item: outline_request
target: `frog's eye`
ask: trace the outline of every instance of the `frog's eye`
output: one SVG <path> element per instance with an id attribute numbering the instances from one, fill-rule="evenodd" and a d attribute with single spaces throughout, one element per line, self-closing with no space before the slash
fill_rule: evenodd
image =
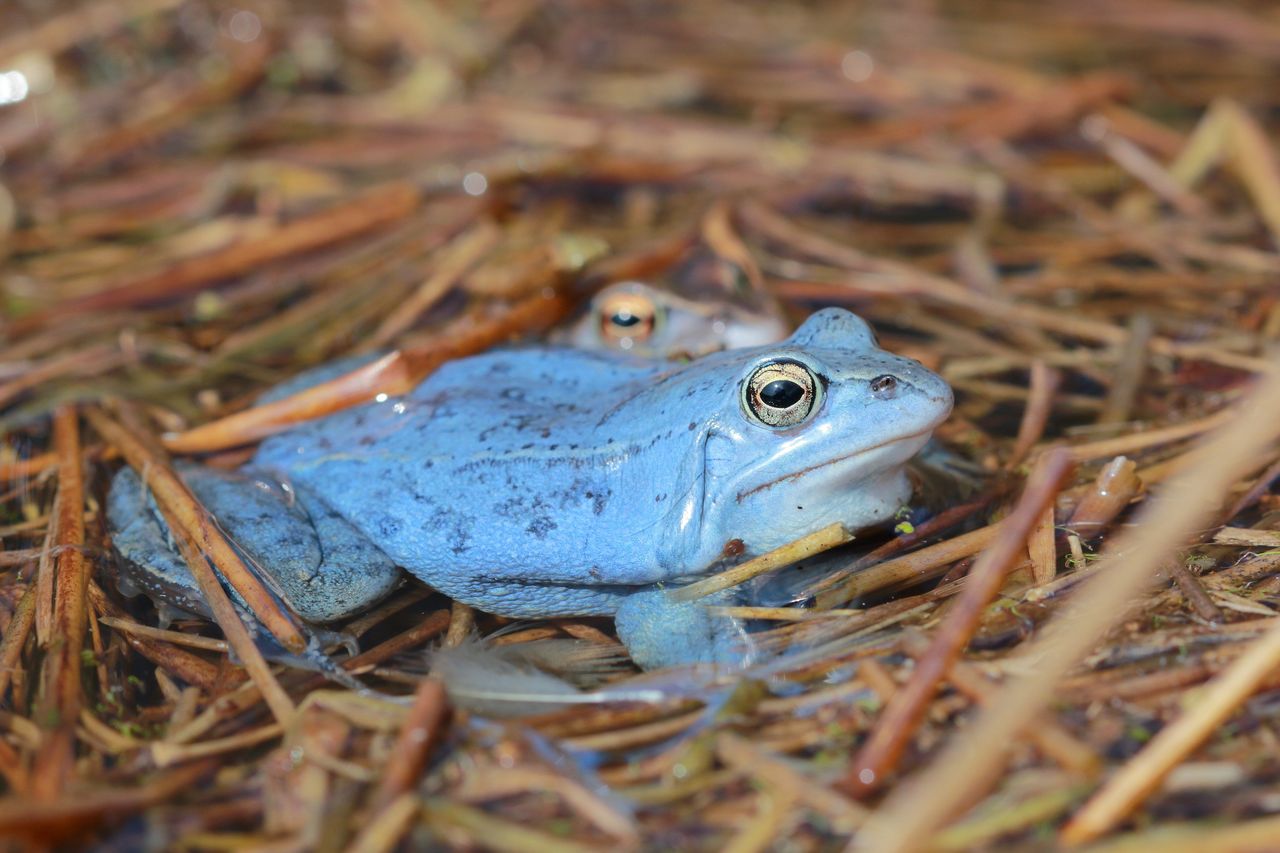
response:
<path id="1" fill-rule="evenodd" d="M 597 307 L 597 316 L 602 337 L 607 341 L 613 342 L 624 349 L 629 349 L 634 343 L 647 341 L 654 333 L 659 321 L 659 311 L 653 300 L 641 293 L 612 293 L 602 300 Z"/>
<path id="2" fill-rule="evenodd" d="M 779 360 L 760 365 L 743 384 L 743 407 L 750 417 L 766 426 L 777 428 L 789 427 L 804 422 L 818 407 L 821 386 L 817 378 L 809 368 L 797 361 Z"/>

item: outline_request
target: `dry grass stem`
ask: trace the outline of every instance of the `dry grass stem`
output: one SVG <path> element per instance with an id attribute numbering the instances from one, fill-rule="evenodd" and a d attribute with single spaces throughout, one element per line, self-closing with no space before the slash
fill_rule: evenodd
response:
<path id="1" fill-rule="evenodd" d="M 1262 450 L 1280 434 L 1280 377 L 1270 377 L 1252 392 L 1247 404 L 1254 417 L 1232 421 L 1206 441 L 1195 465 L 1169 482 L 1159 498 L 1141 512 L 1138 526 L 1115 541 L 1094 574 L 1094 581 L 1050 626 L 1027 654 L 1037 660 L 1036 669 L 1008 684 L 961 741 L 953 743 L 927 771 L 895 788 L 868 826 L 860 847 L 888 851 L 912 849 L 988 786 L 1002 767 L 1011 732 L 1020 732 L 1050 700 L 1054 686 L 1128 608 L 1136 595 L 1153 581 L 1156 567 L 1175 552 L 1192 530 L 1209 519 L 1217 508 L 1214 503 Z"/>
<path id="2" fill-rule="evenodd" d="M 842 524 L 834 523 L 810 534 L 720 573 L 673 591 L 669 594 L 675 601 L 689 601 L 742 584 L 753 578 L 792 564 L 850 541 L 853 537 Z"/>
<path id="3" fill-rule="evenodd" d="M 1280 458 L 1275 377 L 1280 374 L 1280 90 L 1273 86 L 1280 30 L 1265 4 L 1236 2 L 735 4 L 484 3 L 150 0 L 4 3 L 0 56 L 0 834 L 32 849 L 165 848 L 390 850 L 418 846 L 517 849 L 1035 849 L 1052 833 L 1118 849 L 1267 846 L 1273 692 L 1280 687 Z M 567 395 L 546 423 L 504 417 L 485 389 L 419 390 L 443 364 L 496 349 L 527 366 L 537 399 L 559 401 L 577 375 L 536 370 L 543 346 L 593 345 L 699 363 L 725 339 L 781 335 L 828 305 L 865 317 L 882 347 L 939 373 L 955 390 L 954 411 L 902 472 L 893 441 L 859 454 L 867 435 L 888 438 L 913 405 L 908 392 L 845 410 L 841 383 L 877 376 L 818 371 L 831 393 L 803 426 L 768 431 L 742 420 L 735 378 L 700 385 L 688 421 L 636 409 L 606 447 L 558 435 L 562 418 L 592 425 L 599 395 Z M 366 483 L 327 478 L 251 525 L 293 537 L 277 551 L 229 517 L 212 518 L 175 473 L 197 465 L 258 479 L 256 442 L 345 409 L 386 404 L 413 421 L 444 405 L 493 447 L 468 465 L 495 493 L 461 498 L 436 515 L 422 495 L 390 496 L 394 535 Z M 276 593 L 279 570 L 336 556 L 313 510 L 338 489 L 345 518 L 387 551 L 416 524 L 483 537 L 489 513 L 548 530 L 543 574 L 421 579 L 406 571 L 386 598 L 329 625 L 303 625 Z M 607 614 L 628 590 L 593 586 L 623 571 L 700 606 L 753 649 L 746 667 L 638 671 Z M 883 523 L 855 530 L 836 524 L 762 555 L 757 519 L 718 508 L 759 484 L 823 524 L 877 507 Z M 676 536 L 645 489 L 673 465 L 703 493 L 703 512 Z M 353 434 L 324 433 L 337 468 L 377 451 L 384 434 L 355 412 Z M 454 709 L 427 671 L 434 654 L 476 656 Z M 607 313 L 597 295 L 625 281 L 653 288 L 654 316 Z M 126 526 L 116 478 L 126 466 L 140 474 L 148 516 Z M 714 565 L 673 565 L 631 552 L 670 539 L 663 553 L 719 552 Z M 502 696 L 512 718 L 491 719 L 465 696 Z M 331 380 L 283 398 L 279 386 L 319 369 Z M 806 473 L 836 457 L 859 466 L 846 480 Z M 536 479 L 520 509 L 509 499 L 514 466 Z M 425 424 L 422 452 L 437 460 L 453 450 Z M 603 483 L 609 510 L 570 520 Z M 537 490 L 539 471 L 567 472 L 574 485 Z M 669 391 L 667 367 L 656 367 L 646 404 Z M 416 478 L 425 458 L 388 459 Z M 485 610 L 519 599 L 519 620 Z"/>

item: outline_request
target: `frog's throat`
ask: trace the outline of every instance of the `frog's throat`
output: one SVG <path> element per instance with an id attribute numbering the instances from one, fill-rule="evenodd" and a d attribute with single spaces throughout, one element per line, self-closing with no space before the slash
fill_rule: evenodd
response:
<path id="1" fill-rule="evenodd" d="M 934 425 L 923 430 L 906 435 L 898 436 L 880 443 L 855 450 L 812 465 L 754 486 L 736 495 L 736 502 L 741 503 L 750 496 L 769 489 L 776 485 L 801 478 L 815 471 L 857 456 L 890 446 L 929 436 L 934 430 Z"/>

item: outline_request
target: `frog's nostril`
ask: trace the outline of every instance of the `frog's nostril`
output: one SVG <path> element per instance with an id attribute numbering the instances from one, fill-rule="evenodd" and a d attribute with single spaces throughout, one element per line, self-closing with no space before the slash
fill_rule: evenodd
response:
<path id="1" fill-rule="evenodd" d="M 892 394 L 896 389 L 898 381 L 894 376 L 885 374 L 877 377 L 871 380 L 870 385 L 871 391 L 878 396 L 887 396 Z"/>

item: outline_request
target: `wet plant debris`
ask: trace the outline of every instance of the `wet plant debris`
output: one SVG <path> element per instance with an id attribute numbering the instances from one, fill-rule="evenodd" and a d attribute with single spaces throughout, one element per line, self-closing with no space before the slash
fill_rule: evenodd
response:
<path id="1" fill-rule="evenodd" d="M 379 0 L 9 0 L 0 12 L 0 834 L 13 849 L 489 849 L 970 850 L 975 849 L 1266 850 L 1280 838 L 1280 251 L 1280 124 L 1276 91 L 1280 14 L 1261 2 L 690 3 Z M 327 674 L 279 663 L 263 642 L 300 656 L 316 643 L 173 470 L 182 459 L 232 469 L 264 438 L 300 421 L 409 389 L 448 360 L 563 333 L 600 289 L 626 280 L 685 285 L 775 311 L 791 326 L 821 306 L 846 306 L 871 322 L 883 346 L 938 371 L 956 391 L 956 411 L 936 434 L 945 464 L 914 466 L 912 507 L 876 531 L 829 528 L 751 560 L 727 546 L 725 566 L 684 595 L 751 586 L 759 602 L 712 609 L 751 623 L 758 655 L 742 670 L 637 671 L 606 618 L 513 621 L 471 609 L 411 579 L 379 606 L 336 625 Z M 103 506 L 110 477 L 125 465 L 143 472 L 213 615 L 201 618 L 122 593 Z M 361 365 L 311 390 L 266 403 L 259 396 L 303 370 L 350 356 Z"/>

